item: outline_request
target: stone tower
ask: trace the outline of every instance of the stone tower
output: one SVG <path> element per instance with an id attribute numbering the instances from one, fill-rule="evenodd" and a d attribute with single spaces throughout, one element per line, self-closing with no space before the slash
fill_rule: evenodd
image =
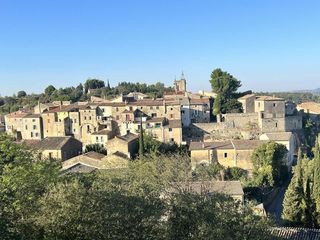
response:
<path id="1" fill-rule="evenodd" d="M 181 79 L 179 80 L 175 80 L 174 83 L 174 88 L 176 93 L 181 92 L 186 92 L 186 80 L 184 76 L 184 74 L 182 71 Z"/>

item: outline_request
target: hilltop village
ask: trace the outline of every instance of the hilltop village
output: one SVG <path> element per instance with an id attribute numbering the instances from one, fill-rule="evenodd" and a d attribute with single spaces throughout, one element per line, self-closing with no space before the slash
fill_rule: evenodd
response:
<path id="1" fill-rule="evenodd" d="M 302 127 L 302 117 L 303 111 L 297 111 L 296 105 L 281 98 L 251 94 L 244 95 L 238 99 L 243 109 L 241 113 L 230 113 L 213 116 L 212 109 L 215 93 L 201 91 L 197 93 L 187 92 L 187 82 L 182 74 L 181 80 L 174 80 L 173 92 L 166 92 L 162 98 L 151 98 L 147 95 L 139 92 L 132 92 L 126 95 L 122 95 L 110 100 L 95 96 L 91 96 L 91 101 L 82 102 L 58 101 L 46 103 L 39 103 L 33 108 L 24 108 L 6 115 L 4 119 L 6 132 L 14 137 L 19 141 L 24 142 L 39 152 L 40 158 L 53 158 L 62 160 L 66 170 L 87 168 L 92 169 L 123 167 L 127 165 L 127 161 L 136 157 L 139 149 L 139 137 L 140 129 L 157 141 L 168 144 L 187 145 L 190 152 L 192 169 L 204 164 L 219 163 L 226 167 L 238 167 L 244 169 L 250 174 L 253 168 L 250 156 L 254 150 L 262 144 L 271 140 L 285 145 L 288 151 L 286 163 L 290 170 L 297 153 Z M 107 151 L 107 155 L 92 153 L 82 154 L 87 145 L 102 145 Z M 89 89 L 88 93 L 93 92 L 97 89 Z"/>

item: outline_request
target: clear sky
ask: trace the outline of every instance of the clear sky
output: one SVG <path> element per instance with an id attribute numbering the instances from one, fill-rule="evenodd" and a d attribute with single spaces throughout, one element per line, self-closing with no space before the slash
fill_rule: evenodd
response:
<path id="1" fill-rule="evenodd" d="M 242 81 L 243 90 L 275 91 L 301 89 L 311 89 L 320 87 L 320 1 L 296 0 L 168 0 L 22 0 L 0 0 L 0 95 L 8 95 L 24 89 L 28 92 L 42 92 L 47 85 L 52 84 L 57 87 L 74 86 L 88 78 L 110 79 L 111 86 L 120 81 L 127 81 L 152 83 L 158 81 L 171 85 L 175 75 L 179 76 L 184 69 L 189 90 L 211 89 L 208 80 L 213 69 L 219 67 L 229 72 Z"/>

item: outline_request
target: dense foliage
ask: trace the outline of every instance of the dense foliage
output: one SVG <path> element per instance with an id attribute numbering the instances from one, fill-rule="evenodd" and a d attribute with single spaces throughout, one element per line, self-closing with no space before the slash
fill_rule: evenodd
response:
<path id="1" fill-rule="evenodd" d="M 7 239 L 219 239 L 274 239 L 267 233 L 269 225 L 267 220 L 254 215 L 250 207 L 243 206 L 226 196 L 215 194 L 211 196 L 195 194 L 181 190 L 178 186 L 192 179 L 188 158 L 184 158 L 177 155 L 167 156 L 159 155 L 147 155 L 142 159 L 130 162 L 129 168 L 116 171 L 108 171 L 85 174 L 59 175 L 59 163 L 52 161 L 39 161 L 33 157 L 33 153 L 24 146 L 16 144 L 6 137 L 2 137 L 0 141 L 0 150 L 2 166 L 2 171 L 0 175 L 0 239 Z"/>
<path id="2" fill-rule="evenodd" d="M 255 149 L 252 155 L 252 160 L 254 169 L 253 170 L 253 181 L 256 186 L 266 187 L 271 186 L 275 186 L 280 185 L 287 176 L 287 167 L 285 161 L 287 154 L 287 149 L 283 144 L 279 144 L 273 141 L 263 144 L 259 147 Z"/>
<path id="3" fill-rule="evenodd" d="M 320 228 L 320 152 L 319 141 L 317 138 L 315 146 L 313 150 L 314 154 L 313 160 L 309 160 L 309 159 L 305 157 L 299 156 L 298 162 L 294 169 L 293 176 L 289 186 L 285 194 L 283 205 L 283 212 L 282 217 L 287 225 L 292 226 L 303 226 L 311 228 Z"/>
<path id="4" fill-rule="evenodd" d="M 85 153 L 91 152 L 91 151 L 106 155 L 107 155 L 107 149 L 104 148 L 103 145 L 99 144 L 88 144 L 90 145 L 86 145 L 85 149 Z"/>
<path id="5" fill-rule="evenodd" d="M 241 82 L 227 72 L 223 71 L 219 68 L 212 71 L 210 82 L 212 87 L 212 91 L 217 94 L 217 96 L 214 101 L 213 112 L 216 115 L 223 113 L 234 112 L 242 112 L 242 107 L 241 103 L 237 101 L 238 95 L 237 91 L 240 86 L 241 88 Z"/>

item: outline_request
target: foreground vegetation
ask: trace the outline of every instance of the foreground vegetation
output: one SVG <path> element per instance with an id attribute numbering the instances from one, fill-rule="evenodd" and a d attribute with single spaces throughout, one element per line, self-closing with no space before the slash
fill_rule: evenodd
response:
<path id="1" fill-rule="evenodd" d="M 40 161 L 34 158 L 33 152 L 25 146 L 16 144 L 9 138 L 1 135 L 0 144 L 0 239 L 274 239 L 268 235 L 269 221 L 254 215 L 250 207 L 240 205 L 226 196 L 216 194 L 212 196 L 198 195 L 176 189 L 172 191 L 173 183 L 185 182 L 193 179 L 189 166 L 188 158 L 181 155 L 166 156 L 159 154 L 146 154 L 143 158 L 131 162 L 129 168 L 117 171 L 106 171 L 89 174 L 83 174 L 61 175 L 59 170 L 60 164 L 56 161 Z"/>
<path id="2" fill-rule="evenodd" d="M 317 139 L 313 152 L 314 158 L 310 160 L 304 156 L 300 152 L 299 157 L 297 164 L 294 168 L 293 176 L 290 184 L 285 194 L 285 198 L 283 204 L 283 218 L 286 225 L 293 226 L 302 226 L 312 228 L 320 228 L 320 152 L 319 139 Z"/>

